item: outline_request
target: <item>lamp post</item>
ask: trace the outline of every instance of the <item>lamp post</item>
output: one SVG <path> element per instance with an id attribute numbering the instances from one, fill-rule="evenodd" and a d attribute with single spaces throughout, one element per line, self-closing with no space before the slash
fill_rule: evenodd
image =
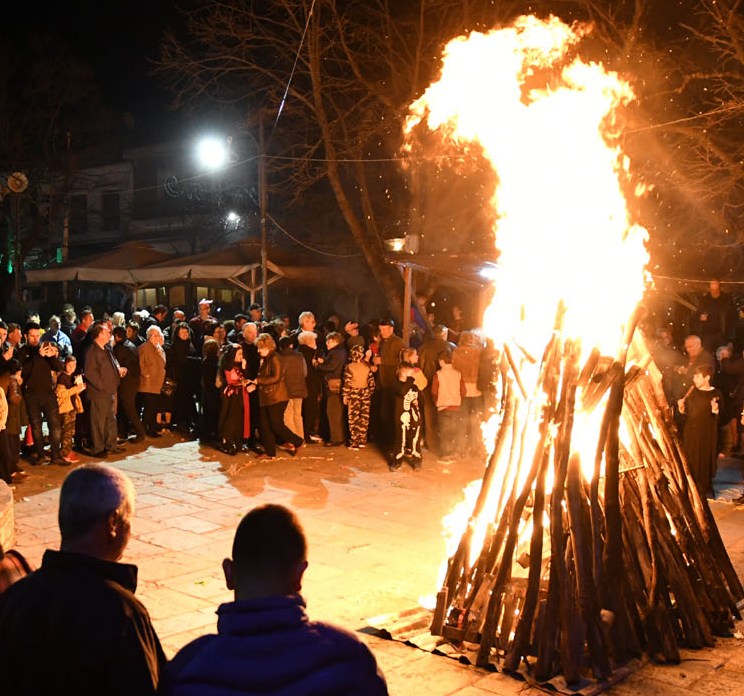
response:
<path id="1" fill-rule="evenodd" d="M 263 119 L 259 119 L 259 137 L 258 141 L 251 135 L 252 140 L 258 151 L 258 187 L 261 257 L 261 284 L 262 302 L 265 314 L 268 308 L 267 225 L 267 196 L 266 175 L 264 151 L 264 132 Z M 201 163 L 211 169 L 216 170 L 221 168 L 235 158 L 225 141 L 217 138 L 206 138 L 199 143 L 198 150 L 198 156 Z"/>
<path id="2" fill-rule="evenodd" d="M 268 310 L 267 243 L 267 228 L 266 224 L 267 202 L 266 172 L 264 154 L 264 129 L 263 118 L 259 118 L 259 136 L 258 151 L 259 173 L 259 202 L 260 214 L 261 248 L 261 268 L 263 315 L 266 319 Z"/>

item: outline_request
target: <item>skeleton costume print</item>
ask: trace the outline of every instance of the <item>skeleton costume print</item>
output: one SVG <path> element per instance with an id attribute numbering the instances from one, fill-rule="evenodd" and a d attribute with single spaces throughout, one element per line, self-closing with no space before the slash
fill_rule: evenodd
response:
<path id="1" fill-rule="evenodd" d="M 420 439 L 421 431 L 421 422 L 419 404 L 419 389 L 416 385 L 413 377 L 409 377 L 404 381 L 397 381 L 395 388 L 395 443 L 390 466 L 392 470 L 400 468 L 401 464 L 406 461 L 415 469 L 420 468 L 422 459 Z"/>

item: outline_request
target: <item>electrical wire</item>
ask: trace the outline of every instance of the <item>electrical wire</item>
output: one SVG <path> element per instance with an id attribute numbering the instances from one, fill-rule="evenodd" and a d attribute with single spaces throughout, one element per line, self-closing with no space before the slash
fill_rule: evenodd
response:
<path id="1" fill-rule="evenodd" d="M 280 103 L 274 123 L 267 142 L 270 141 L 284 108 L 289 90 L 294 76 L 299 58 L 305 39 L 313 12 L 316 0 L 312 0 L 311 6 L 307 18 L 299 46 L 296 52 L 292 69 L 286 85 L 285 90 Z"/>
<path id="2" fill-rule="evenodd" d="M 288 232 L 271 214 L 267 214 L 267 217 L 279 230 L 293 241 L 309 250 L 322 255 L 338 258 L 358 258 L 362 256 L 362 253 L 350 254 L 336 254 L 315 248 L 301 241 Z"/>

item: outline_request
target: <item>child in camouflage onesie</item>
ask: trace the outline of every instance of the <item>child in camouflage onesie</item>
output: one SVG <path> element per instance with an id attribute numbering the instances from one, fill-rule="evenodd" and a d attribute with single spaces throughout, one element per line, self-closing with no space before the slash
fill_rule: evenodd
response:
<path id="1" fill-rule="evenodd" d="M 347 407 L 348 428 L 350 436 L 348 448 L 354 450 L 364 447 L 367 441 L 370 413 L 371 396 L 375 388 L 375 382 L 374 373 L 369 362 L 365 358 L 365 349 L 360 345 L 352 345 L 350 352 L 350 359 L 344 368 L 343 391 L 343 402 Z"/>

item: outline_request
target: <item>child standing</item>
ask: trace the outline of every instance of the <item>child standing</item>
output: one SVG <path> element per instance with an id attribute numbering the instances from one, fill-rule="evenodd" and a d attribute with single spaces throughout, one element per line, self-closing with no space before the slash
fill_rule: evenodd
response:
<path id="1" fill-rule="evenodd" d="M 79 458 L 72 450 L 75 435 L 77 415 L 83 412 L 82 400 L 79 395 L 86 387 L 82 374 L 75 374 L 77 369 L 77 362 L 75 356 L 66 356 L 64 363 L 64 371 L 58 374 L 55 389 L 59 411 L 62 423 L 62 430 L 60 454 L 61 458 L 69 464 L 80 462 Z"/>
<path id="2" fill-rule="evenodd" d="M 444 351 L 438 356 L 439 369 L 434 375 L 432 383 L 432 397 L 436 406 L 440 433 L 440 452 L 442 459 L 451 461 L 455 453 L 459 455 L 461 451 L 460 435 L 461 431 L 461 408 L 462 400 L 466 394 L 466 386 L 461 373 L 453 365 L 452 355 L 450 351 Z"/>
<path id="3" fill-rule="evenodd" d="M 395 429 L 394 448 L 389 466 L 390 471 L 397 471 L 405 460 L 415 470 L 421 468 L 422 458 L 420 441 L 421 427 L 419 401 L 419 390 L 415 378 L 415 366 L 409 362 L 404 362 L 399 365 L 397 373 L 397 380 L 394 390 L 395 403 L 394 407 Z"/>
<path id="4" fill-rule="evenodd" d="M 224 376 L 225 385 L 222 394 L 222 401 L 218 424 L 218 431 L 221 443 L 220 450 L 233 456 L 242 451 L 244 442 L 251 435 L 250 418 L 249 389 L 254 390 L 255 386 L 248 384 L 245 374 L 246 366 L 242 347 L 238 344 L 231 344 L 230 348 L 221 356 L 219 369 Z"/>
<path id="5" fill-rule="evenodd" d="M 702 365 L 695 368 L 693 374 L 693 385 L 684 397 L 678 401 L 679 412 L 685 416 L 683 435 L 683 448 L 692 477 L 701 496 L 709 495 L 714 498 L 711 485 L 717 469 L 717 440 L 719 407 L 722 399 L 722 393 L 711 385 L 712 369 L 707 365 Z"/>
<path id="6" fill-rule="evenodd" d="M 349 433 L 349 449 L 358 450 L 366 445 L 369 425 L 371 399 L 375 389 L 375 377 L 371 365 L 365 358 L 365 347 L 355 343 L 350 349 L 350 361 L 345 365 L 342 391 L 343 395 L 343 402 L 347 407 L 347 417 Z"/>

